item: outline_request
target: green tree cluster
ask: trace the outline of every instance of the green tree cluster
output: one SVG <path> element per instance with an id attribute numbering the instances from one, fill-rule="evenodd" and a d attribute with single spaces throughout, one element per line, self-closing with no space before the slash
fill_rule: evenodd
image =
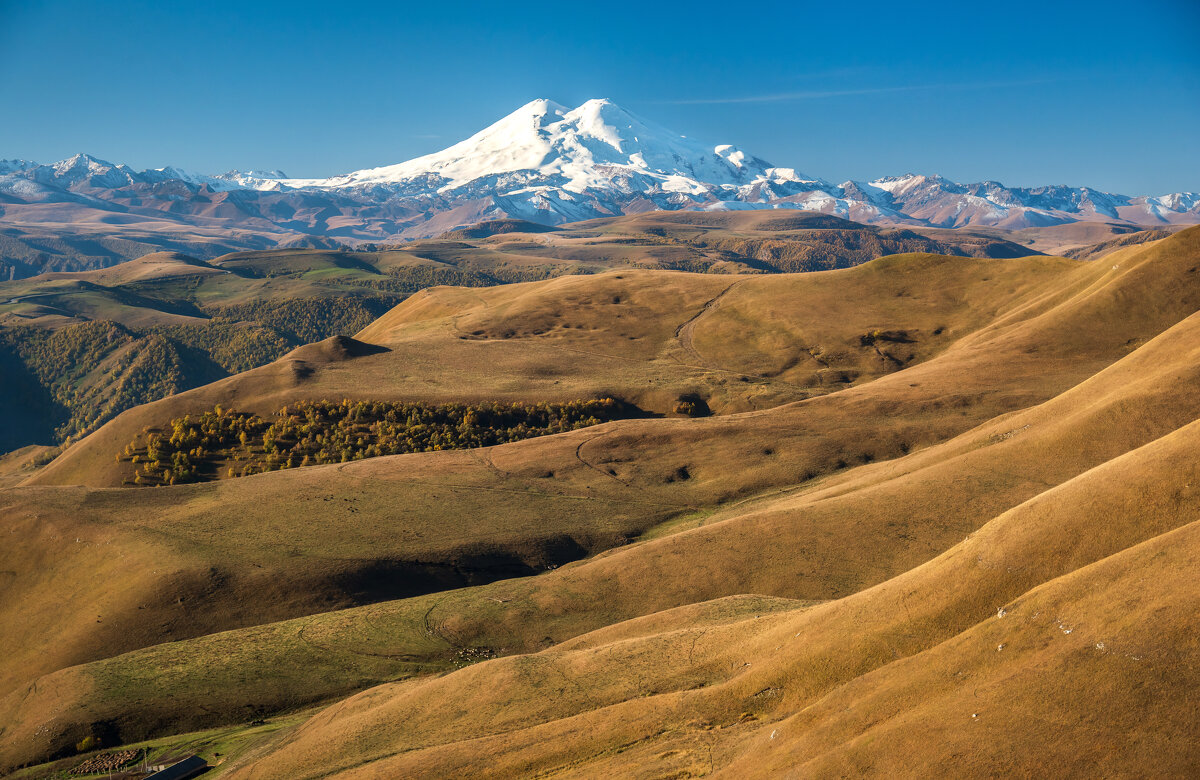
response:
<path id="1" fill-rule="evenodd" d="M 235 477 L 302 466 L 345 462 L 384 455 L 490 446 L 543 435 L 563 432 L 637 415 L 638 409 L 610 398 L 564 402 L 448 404 L 368 401 L 301 401 L 281 409 L 271 418 L 221 408 L 172 420 L 164 431 L 147 429 L 127 445 L 116 460 L 130 462 L 134 468 L 133 485 L 164 485 Z"/>
<path id="2" fill-rule="evenodd" d="M 319 341 L 334 335 L 353 335 L 402 300 L 404 295 L 373 295 L 319 296 L 272 300 L 261 299 L 246 303 L 205 308 L 214 318 L 213 324 L 229 326 L 235 323 L 253 322 L 276 333 L 278 337 L 291 342 L 292 346 Z"/>
<path id="3" fill-rule="evenodd" d="M 186 347 L 212 361 L 227 375 L 239 373 L 276 360 L 302 342 L 281 333 L 274 329 L 251 322 L 240 322 L 222 319 L 213 319 L 201 325 L 158 326 L 148 330 Z"/>
<path id="4" fill-rule="evenodd" d="M 54 431 L 59 442 L 68 442 L 90 432 L 125 409 L 160 398 L 215 378 L 203 365 L 181 353 L 179 345 L 158 334 L 145 335 L 111 322 L 93 321 L 76 324 L 53 330 L 24 326 L 0 328 L 0 341 L 19 357 L 25 366 L 68 416 Z"/>
<path id="5" fill-rule="evenodd" d="M 400 294 L 404 297 L 426 288 L 436 286 L 484 287 L 501 284 L 501 281 L 482 271 L 446 266 L 414 265 L 388 269 L 385 275 L 377 278 L 350 280 L 344 282 L 378 290 Z"/>

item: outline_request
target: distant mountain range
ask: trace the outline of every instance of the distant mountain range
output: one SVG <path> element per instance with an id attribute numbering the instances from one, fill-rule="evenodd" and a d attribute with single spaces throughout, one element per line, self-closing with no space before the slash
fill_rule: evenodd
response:
<path id="1" fill-rule="evenodd" d="M 993 181 L 963 185 L 938 176 L 910 175 L 834 184 L 789 168 L 776 167 L 732 145 L 706 145 L 640 118 L 609 101 L 597 99 L 571 109 L 548 100 L 534 100 L 471 137 L 440 152 L 393 165 L 322 179 L 294 179 L 278 171 L 234 171 L 209 177 L 173 167 L 139 171 L 82 154 L 47 166 L 23 160 L 0 160 L 0 257 L 16 262 L 42 251 L 36 240 L 73 241 L 82 233 L 102 242 L 102 251 L 115 252 L 113 241 L 206 254 L 206 242 L 228 250 L 333 241 L 351 244 L 427 237 L 484 220 L 514 217 L 549 225 L 652 210 L 803 209 L 868 223 L 940 227 L 998 227 L 1015 229 L 1089 220 L 1152 226 L 1200 223 L 1200 192 L 1132 197 L 1081 187 L 1010 188 Z"/>

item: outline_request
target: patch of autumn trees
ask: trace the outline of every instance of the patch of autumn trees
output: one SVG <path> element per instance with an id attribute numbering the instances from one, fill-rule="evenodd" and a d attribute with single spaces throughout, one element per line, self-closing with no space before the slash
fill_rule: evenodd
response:
<path id="1" fill-rule="evenodd" d="M 303 466 L 346 462 L 384 455 L 482 447 L 583 428 L 603 422 L 640 415 L 639 409 L 610 398 L 554 403 L 449 403 L 436 405 L 404 402 L 354 401 L 302 401 L 285 407 L 270 418 L 216 407 L 197 416 L 185 416 L 171 421 L 163 430 L 146 429 L 117 456 L 117 460 L 131 462 L 134 468 L 133 485 L 166 485 L 236 477 Z"/>
<path id="2" fill-rule="evenodd" d="M 24 326 L 0 328 L 0 348 L 8 349 L 19 359 L 61 411 L 53 422 L 56 440 L 65 444 L 82 437 L 125 409 L 213 380 L 220 376 L 180 352 L 179 345 L 159 334 L 143 335 L 112 322 L 94 321 L 71 325 L 55 330 Z"/>

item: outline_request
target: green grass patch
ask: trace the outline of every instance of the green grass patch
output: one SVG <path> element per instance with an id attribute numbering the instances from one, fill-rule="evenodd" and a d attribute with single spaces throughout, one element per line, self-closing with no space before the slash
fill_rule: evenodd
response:
<path id="1" fill-rule="evenodd" d="M 144 765 L 167 763 L 195 754 L 204 758 L 212 769 L 204 774 L 205 778 L 220 777 L 231 762 L 253 748 L 276 737 L 279 733 L 300 725 L 314 714 L 319 708 L 310 708 L 247 724 L 228 726 L 163 737 L 121 746 L 115 750 L 103 749 L 18 770 L 9 776 L 12 780 L 73 780 L 90 777 L 103 778 L 109 773 L 76 774 L 71 771 L 92 757 L 102 756 L 119 751 L 138 751 L 140 757 L 125 769 L 130 772 Z"/>
<path id="2" fill-rule="evenodd" d="M 714 508 L 691 512 L 655 525 L 647 530 L 638 537 L 637 541 L 647 541 L 672 535 L 684 531 L 702 527 L 707 524 L 708 519 L 718 511 Z"/>

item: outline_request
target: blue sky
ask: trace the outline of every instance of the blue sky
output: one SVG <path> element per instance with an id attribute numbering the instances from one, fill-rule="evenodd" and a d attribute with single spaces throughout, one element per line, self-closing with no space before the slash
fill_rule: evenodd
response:
<path id="1" fill-rule="evenodd" d="M 838 182 L 908 172 L 939 173 L 961 181 L 996 179 L 1010 185 L 1083 184 L 1133 195 L 1200 189 L 1200 0 L 981 2 L 844 3 L 833 9 L 802 1 L 706 4 L 545 3 L 49 2 L 0 0 L 0 155 L 49 162 L 81 150 L 140 169 L 170 164 L 209 173 L 236 168 L 280 168 L 293 176 L 323 176 L 392 163 L 446 147 L 537 96 L 575 105 L 591 97 L 607 97 L 637 114 L 711 143 L 733 143 L 772 162 Z"/>

